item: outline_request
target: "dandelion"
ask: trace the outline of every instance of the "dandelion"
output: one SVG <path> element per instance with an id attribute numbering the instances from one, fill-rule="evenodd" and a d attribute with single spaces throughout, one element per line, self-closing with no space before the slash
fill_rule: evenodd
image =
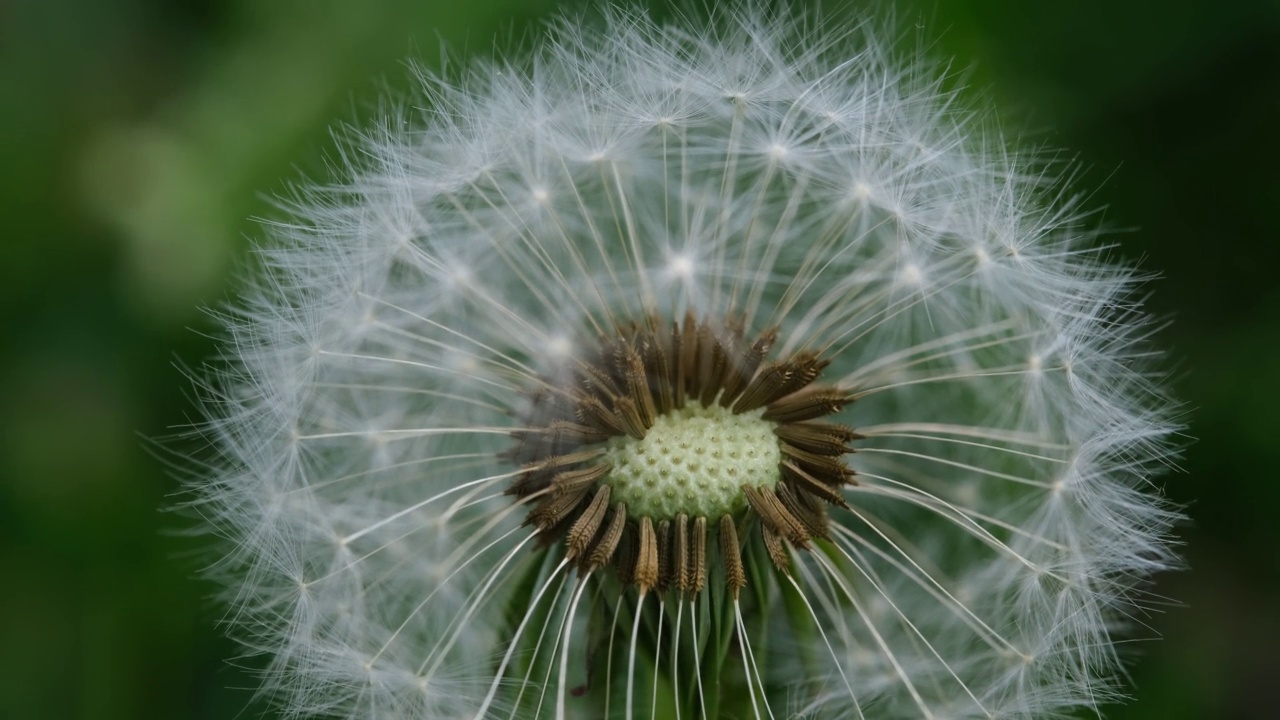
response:
<path id="1" fill-rule="evenodd" d="M 1057 716 L 1120 697 L 1118 640 L 1143 619 L 1146 578 L 1174 563 L 1167 533 L 1177 517 L 1149 483 L 1170 459 L 1173 409 L 1153 371 L 1134 270 L 1111 263 L 1049 164 L 1008 149 L 979 114 L 962 108 L 939 72 L 895 53 L 878 27 L 845 28 L 745 7 L 670 26 L 617 10 L 597 26 L 564 19 L 523 63 L 471 67 L 460 84 L 423 74 L 422 97 L 358 140 L 340 184 L 301 191 L 293 222 L 273 225 L 258 276 L 227 320 L 226 367 L 203 386 L 217 461 L 198 483 L 196 506 L 235 549 L 214 569 L 230 586 L 232 628 L 250 652 L 269 656 L 263 688 L 290 716 L 373 718 L 992 718 Z"/>

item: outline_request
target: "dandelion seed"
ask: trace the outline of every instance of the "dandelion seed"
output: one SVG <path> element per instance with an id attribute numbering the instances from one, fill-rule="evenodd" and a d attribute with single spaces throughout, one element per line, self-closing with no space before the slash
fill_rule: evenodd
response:
<path id="1" fill-rule="evenodd" d="M 1141 277 L 1096 253 L 1070 196 L 1046 187 L 1047 169 L 1007 149 L 919 62 L 902 64 L 873 26 L 847 29 L 770 14 L 751 4 L 716 15 L 713 32 L 613 10 L 599 28 L 562 20 L 525 69 L 475 67 L 462 85 L 424 76 L 424 109 L 360 137 L 363 158 L 340 187 L 304 191 L 295 223 L 273 227 L 261 274 L 228 324 L 230 367 L 206 385 L 210 435 L 221 458 L 197 484 L 199 509 L 235 548 L 217 569 L 231 589 L 232 625 L 249 650 L 270 656 L 263 689 L 291 716 L 383 718 L 883 718 L 1048 717 L 1117 698 L 1118 637 L 1142 619 L 1144 580 L 1174 563 L 1167 535 L 1177 516 L 1147 486 L 1171 455 L 1172 407 L 1149 363 L 1148 328 L 1131 294 Z"/>

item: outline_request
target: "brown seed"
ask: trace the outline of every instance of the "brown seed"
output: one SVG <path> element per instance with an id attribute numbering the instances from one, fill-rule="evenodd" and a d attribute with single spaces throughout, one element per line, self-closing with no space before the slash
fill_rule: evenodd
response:
<path id="1" fill-rule="evenodd" d="M 614 557 L 614 561 L 619 580 L 624 585 L 630 585 L 634 581 L 638 555 L 638 531 L 635 523 L 626 523 L 616 551 Z"/>
<path id="2" fill-rule="evenodd" d="M 580 517 L 575 521 L 567 536 L 567 559 L 572 560 L 585 551 L 590 545 L 600 528 L 606 514 L 611 488 L 607 485 L 602 485 L 596 492 L 592 500 Z"/>
<path id="3" fill-rule="evenodd" d="M 614 409 L 622 424 L 627 435 L 635 439 L 639 440 L 644 438 L 650 425 L 646 424 L 640 411 L 633 400 L 628 397 L 622 397 L 615 402 Z"/>
<path id="4" fill-rule="evenodd" d="M 656 410 L 651 392 L 649 388 L 648 375 L 641 354 L 633 348 L 629 348 L 626 357 L 625 378 L 629 396 L 634 404 L 643 426 L 646 430 L 653 425 L 656 414 Z"/>
<path id="5" fill-rule="evenodd" d="M 691 589 L 691 581 L 689 563 L 689 555 L 688 516 L 682 513 L 677 515 L 674 525 L 672 553 L 674 585 L 682 594 Z"/>
<path id="6" fill-rule="evenodd" d="M 806 548 L 809 544 L 809 536 L 802 523 L 792 515 L 778 499 L 770 487 L 754 487 L 744 484 L 741 488 L 753 510 L 759 515 L 763 523 L 799 547 Z"/>
<path id="7" fill-rule="evenodd" d="M 799 391 L 775 400 L 762 415 L 764 419 L 782 423 L 787 423 L 805 421 L 839 412 L 849 400 L 848 394 L 840 390 L 824 386 L 809 386 Z"/>
<path id="8" fill-rule="evenodd" d="M 706 584 L 707 517 L 699 516 L 694 521 L 693 537 L 689 548 L 690 556 L 689 564 L 690 574 L 690 588 L 692 592 L 699 592 Z"/>
<path id="9" fill-rule="evenodd" d="M 774 362 L 766 364 L 747 386 L 732 407 L 732 411 L 739 414 L 760 408 L 768 403 L 769 399 L 786 381 L 787 364 Z"/>
<path id="10" fill-rule="evenodd" d="M 836 456 L 822 455 L 798 448 L 786 442 L 780 442 L 779 447 L 783 455 L 812 475 L 837 486 L 842 484 L 852 477 L 853 473 L 844 462 L 842 455 Z"/>
<path id="11" fill-rule="evenodd" d="M 843 455 L 853 450 L 846 445 L 858 435 L 847 427 L 832 423 L 811 421 L 779 424 L 773 431 L 779 438 L 798 448 L 822 455 Z"/>
<path id="12" fill-rule="evenodd" d="M 789 558 L 785 548 L 783 538 L 767 525 L 762 523 L 760 527 L 765 547 L 772 563 L 780 571 L 789 574 Z"/>
<path id="13" fill-rule="evenodd" d="M 776 389 L 775 394 L 765 402 L 770 403 L 800 390 L 810 385 L 831 362 L 813 353 L 804 352 L 787 359 L 788 370 L 785 381 Z"/>
<path id="14" fill-rule="evenodd" d="M 622 502 L 614 506 L 609 524 L 599 536 L 599 540 L 591 552 L 587 562 L 587 569 L 591 570 L 605 565 L 612 559 L 623 535 L 626 524 L 626 505 Z"/>
<path id="15" fill-rule="evenodd" d="M 604 454 L 604 450 L 600 448 L 595 448 L 559 455 L 551 456 L 537 462 L 528 464 L 528 470 L 548 470 L 572 465 L 592 459 Z"/>
<path id="16" fill-rule="evenodd" d="M 699 352 L 698 331 L 698 325 L 691 311 L 686 315 L 682 329 L 680 355 L 681 372 L 686 396 L 698 396 L 698 356 Z"/>
<path id="17" fill-rule="evenodd" d="M 724 390 L 720 403 L 727 407 L 731 407 L 757 371 L 777 338 L 777 328 L 768 329 L 747 348 L 738 353 L 738 360 L 732 362 L 726 376 Z"/>
<path id="18" fill-rule="evenodd" d="M 656 528 L 658 555 L 658 579 L 655 587 L 658 592 L 665 592 L 672 582 L 674 578 L 673 572 L 671 531 L 671 520 L 664 519 L 658 523 Z"/>
<path id="19" fill-rule="evenodd" d="M 587 363 L 581 363 L 576 370 L 578 377 L 578 382 L 585 394 L 600 396 L 606 399 L 611 399 L 621 394 L 619 386 L 611 375 L 611 363 L 601 356 L 595 362 Z"/>
<path id="20" fill-rule="evenodd" d="M 681 327 L 677 324 L 673 324 L 670 332 L 671 344 L 671 384 L 674 394 L 673 404 L 675 408 L 681 409 L 685 406 L 686 396 L 685 388 L 686 382 L 685 367 L 683 357 L 684 338 Z"/>
<path id="21" fill-rule="evenodd" d="M 608 439 L 608 435 L 596 429 L 578 423 L 565 420 L 554 420 L 541 433 L 540 441 L 551 449 L 553 454 L 561 454 L 567 449 L 586 443 L 598 442 Z"/>
<path id="22" fill-rule="evenodd" d="M 828 519 L 823 507 L 810 495 L 793 489 L 789 481 L 784 480 L 778 484 L 776 491 L 777 496 L 787 510 L 802 523 L 810 536 L 824 538 L 829 538 Z"/>
<path id="23" fill-rule="evenodd" d="M 584 396 L 579 402 L 575 412 L 577 419 L 583 424 L 610 435 L 620 435 L 626 432 L 622 419 L 614 412 L 605 406 L 603 402 L 594 396 Z"/>
<path id="24" fill-rule="evenodd" d="M 722 558 L 725 566 L 727 584 L 731 589 L 735 600 L 739 597 L 740 589 L 746 585 L 746 576 L 744 571 L 736 529 L 733 518 L 728 514 L 724 514 L 719 521 L 719 532 Z"/>
<path id="25" fill-rule="evenodd" d="M 671 336 L 667 333 L 651 333 L 645 347 L 648 353 L 650 387 L 656 391 L 656 400 L 658 412 L 664 414 L 670 412 L 675 406 L 675 393 L 672 382 L 672 373 Z"/>
<path id="26" fill-rule="evenodd" d="M 551 496 L 555 497 L 568 493 L 575 493 L 581 490 L 585 491 L 597 481 L 606 476 L 612 470 L 611 465 L 605 463 L 598 465 L 559 472 L 553 478 L 550 485 L 551 491 Z"/>
<path id="27" fill-rule="evenodd" d="M 558 494 L 554 494 L 539 504 L 528 516 L 525 523 L 534 525 L 544 532 L 553 529 L 569 516 L 583 500 L 590 486 L 584 486 L 579 489 Z"/>
<path id="28" fill-rule="evenodd" d="M 634 575 L 634 582 L 639 588 L 642 595 L 646 593 L 656 585 L 659 575 L 657 537 L 651 520 L 648 516 L 641 518 L 639 534 L 639 546 Z"/>
<path id="29" fill-rule="evenodd" d="M 722 382 L 726 359 L 726 351 L 725 346 L 721 339 L 716 336 L 717 331 L 705 322 L 702 327 L 699 363 L 700 388 L 699 399 L 704 406 L 708 406 L 713 403 L 722 386 Z"/>
<path id="30" fill-rule="evenodd" d="M 810 474 L 790 460 L 784 460 L 780 465 L 785 481 L 789 481 L 797 489 L 840 507 L 849 507 L 840 491 L 838 486 L 825 481 Z"/>

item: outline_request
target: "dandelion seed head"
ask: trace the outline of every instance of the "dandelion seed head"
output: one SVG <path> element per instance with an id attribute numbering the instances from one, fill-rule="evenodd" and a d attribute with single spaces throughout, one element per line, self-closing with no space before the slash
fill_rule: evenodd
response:
<path id="1" fill-rule="evenodd" d="M 259 270 L 225 318 L 224 364 L 200 384 L 215 460 L 204 463 L 193 504 L 229 547 L 212 572 L 228 587 L 229 625 L 248 651 L 269 657 L 262 687 L 289 717 L 601 717 L 1030 718 L 1060 715 L 1119 697 L 1120 639 L 1141 626 L 1148 577 L 1175 564 L 1168 537 L 1179 516 L 1151 487 L 1173 458 L 1176 404 L 1167 397 L 1135 288 L 1147 277 L 1097 251 L 1087 213 L 1053 179 L 1062 169 L 1006 147 L 981 110 L 967 109 L 939 71 L 895 47 L 892 27 L 788 16 L 749 2 L 713 12 L 713 22 L 660 25 L 643 15 L 611 9 L 599 23 L 563 18 L 528 55 L 475 65 L 455 80 L 420 71 L 421 94 L 374 130 L 357 133 L 343 177 L 299 192 L 292 220 L 268 226 Z"/>

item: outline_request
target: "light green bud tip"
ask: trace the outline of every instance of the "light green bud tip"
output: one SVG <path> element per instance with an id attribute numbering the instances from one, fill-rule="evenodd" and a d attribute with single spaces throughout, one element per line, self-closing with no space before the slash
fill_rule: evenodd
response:
<path id="1" fill-rule="evenodd" d="M 608 440 L 605 456 L 613 468 L 604 482 L 611 486 L 611 502 L 626 503 L 628 516 L 658 519 L 674 518 L 682 513 L 690 517 L 718 518 L 725 514 L 735 514 L 745 509 L 747 501 L 740 488 L 744 484 L 775 488 L 780 479 L 779 465 L 781 453 L 773 431 L 777 423 L 761 419 L 764 409 L 738 414 L 718 405 L 707 407 L 694 403 L 657 417 L 641 441 L 623 435 Z"/>

